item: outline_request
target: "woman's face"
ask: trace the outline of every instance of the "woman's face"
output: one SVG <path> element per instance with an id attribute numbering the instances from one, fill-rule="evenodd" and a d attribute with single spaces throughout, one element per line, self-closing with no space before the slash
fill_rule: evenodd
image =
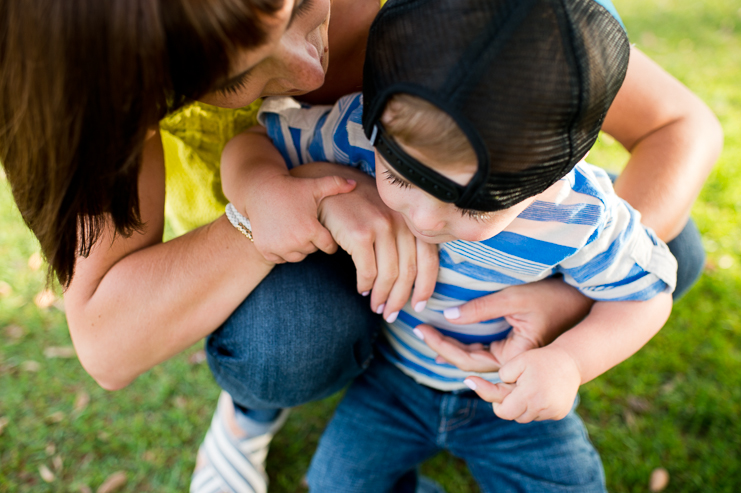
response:
<path id="1" fill-rule="evenodd" d="M 232 63 L 229 78 L 221 83 L 214 90 L 199 99 L 205 103 L 228 108 L 244 107 L 261 97 L 277 95 L 300 95 L 319 88 L 323 84 L 328 62 L 328 30 L 330 7 L 330 0 L 285 0 L 283 7 L 273 16 L 265 17 L 263 23 L 267 32 L 267 38 L 264 44 L 256 48 L 242 50 Z"/>

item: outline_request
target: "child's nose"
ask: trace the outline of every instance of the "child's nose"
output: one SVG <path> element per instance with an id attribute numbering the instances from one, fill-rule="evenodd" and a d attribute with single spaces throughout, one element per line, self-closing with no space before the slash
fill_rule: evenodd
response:
<path id="1" fill-rule="evenodd" d="M 412 209 L 410 217 L 416 229 L 423 234 L 437 232 L 443 229 L 445 225 L 445 222 L 441 216 L 439 208 L 433 207 L 429 207 L 424 204 L 418 205 Z"/>

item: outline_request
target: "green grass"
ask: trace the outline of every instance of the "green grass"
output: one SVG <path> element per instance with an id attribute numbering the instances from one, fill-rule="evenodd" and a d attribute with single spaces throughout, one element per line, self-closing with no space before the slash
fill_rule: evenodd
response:
<path id="1" fill-rule="evenodd" d="M 638 1 L 628 0 L 617 2 L 633 42 L 705 100 L 720 118 L 726 132 L 725 149 L 693 212 L 708 250 L 708 268 L 699 283 L 676 305 L 668 325 L 636 356 L 583 388 L 580 412 L 603 459 L 610 492 L 647 491 L 651 470 L 664 466 L 672 476 L 667 492 L 736 492 L 741 486 L 741 307 L 741 234 L 738 229 L 741 191 L 741 9 L 735 0 L 683 1 L 676 0 Z M 45 348 L 71 345 L 61 304 L 40 310 L 32 300 L 44 287 L 43 270 L 30 270 L 28 260 L 38 247 L 19 219 L 4 180 L 0 180 L 0 279 L 9 286 L 0 285 L 0 418 L 9 421 L 0 435 L 0 492 L 80 492 L 87 486 L 94 490 L 113 472 L 126 470 L 128 481 L 122 492 L 186 492 L 196 450 L 208 425 L 218 391 L 205 364 L 188 363 L 198 346 L 145 374 L 127 389 L 112 394 L 99 388 L 74 359 L 48 359 L 44 355 Z M 302 491 L 300 483 L 323 427 L 337 402 L 336 397 L 297 409 L 274 442 L 268 462 L 274 492 Z M 478 491 L 462 463 L 443 453 L 423 466 L 423 471 L 441 481 L 449 492 Z M 603 138 L 589 160 L 619 170 L 626 153 L 609 138 Z M 52 483 L 43 481 L 38 470 L 43 464 L 56 475 Z M 89 395 L 89 405 L 74 410 L 80 395 Z"/>

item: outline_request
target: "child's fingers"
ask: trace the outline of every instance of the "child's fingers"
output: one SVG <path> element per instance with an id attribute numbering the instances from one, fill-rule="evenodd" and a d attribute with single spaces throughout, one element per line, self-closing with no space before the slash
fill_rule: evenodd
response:
<path id="1" fill-rule="evenodd" d="M 429 244 L 415 238 L 417 271 L 414 286 L 411 303 L 415 312 L 421 312 L 425 308 L 427 301 L 433 294 L 437 278 L 439 267 L 439 262 L 438 249 L 436 245 Z"/>
<path id="2" fill-rule="evenodd" d="M 503 383 L 516 383 L 519 378 L 525 369 L 525 358 L 521 357 L 515 357 L 510 361 L 502 365 L 499 371 L 499 376 Z"/>
<path id="3" fill-rule="evenodd" d="M 426 342 L 429 347 L 450 364 L 451 364 L 462 370 L 466 371 L 487 372 L 495 371 L 499 368 L 499 364 L 491 354 L 480 345 L 469 346 L 449 337 L 444 336 L 432 327 L 423 323 L 415 328 L 415 334 Z"/>
<path id="4" fill-rule="evenodd" d="M 508 395 L 504 397 L 501 403 L 492 403 L 494 413 L 502 419 L 519 421 L 528 411 L 527 401 L 521 397 L 516 388 L 514 388 Z"/>
<path id="5" fill-rule="evenodd" d="M 516 386 L 517 385 L 501 383 L 494 384 L 479 377 L 472 376 L 466 378 L 464 382 L 467 386 L 473 390 L 484 400 L 488 402 L 499 404 L 509 395 Z"/>
<path id="6" fill-rule="evenodd" d="M 355 188 L 356 184 L 355 180 L 348 179 L 338 176 L 328 176 L 324 177 L 312 179 L 314 183 L 313 194 L 317 204 L 318 205 L 321 200 L 326 197 L 343 193 L 347 193 L 351 191 Z"/>
<path id="7" fill-rule="evenodd" d="M 397 251 L 399 267 L 398 268 L 398 275 L 389 294 L 384 311 L 384 319 L 390 323 L 394 321 L 398 315 L 399 311 L 406 305 L 410 297 L 417 273 L 417 259 L 416 238 L 411 234 L 397 236 Z"/>
<path id="8" fill-rule="evenodd" d="M 366 247 L 360 248 L 356 248 L 350 253 L 356 268 L 357 284 L 358 292 L 366 296 L 370 293 L 377 275 L 377 270 L 375 253 L 371 242 L 360 243 Z"/>
<path id="9" fill-rule="evenodd" d="M 399 274 L 399 261 L 396 240 L 392 234 L 384 235 L 377 236 L 374 246 L 375 248 L 377 275 L 372 287 L 371 298 L 371 309 L 376 313 L 380 314 L 385 313 L 386 303 L 392 288 Z"/>

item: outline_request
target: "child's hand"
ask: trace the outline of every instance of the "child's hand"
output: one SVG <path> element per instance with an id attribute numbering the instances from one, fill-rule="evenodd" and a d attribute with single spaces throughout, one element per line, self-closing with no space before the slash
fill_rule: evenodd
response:
<path id="1" fill-rule="evenodd" d="M 275 263 L 298 262 L 318 249 L 330 254 L 336 251 L 337 245 L 329 231 L 317 219 L 317 206 L 325 197 L 350 192 L 355 188 L 355 181 L 336 176 L 329 176 L 318 178 L 296 178 L 286 174 L 275 175 L 256 186 L 245 200 L 246 207 L 252 227 L 255 248 L 268 260 Z"/>
<path id="2" fill-rule="evenodd" d="M 357 288 L 359 293 L 370 293 L 370 304 L 374 312 L 383 314 L 384 319 L 393 320 L 411 297 L 412 306 L 422 308 L 433 292 L 437 277 L 439 263 L 437 246 L 418 241 L 410 231 L 401 215 L 388 208 L 379 197 L 375 180 L 356 169 L 327 163 L 311 163 L 291 169 L 292 176 L 312 177 L 329 172 L 342 174 L 357 181 L 357 187 L 352 193 L 329 197 L 321 201 L 319 209 L 320 220 L 329 230 L 340 247 L 351 255 L 357 269 Z"/>
<path id="3" fill-rule="evenodd" d="M 498 374 L 503 383 L 493 384 L 479 377 L 468 377 L 465 382 L 483 399 L 492 403 L 495 414 L 503 419 L 514 420 L 520 423 L 552 419 L 556 420 L 563 419 L 572 408 L 581 382 L 581 373 L 576 363 L 566 350 L 557 346 L 548 346 L 543 348 L 527 351 L 521 354 L 502 366 Z"/>
<path id="4" fill-rule="evenodd" d="M 412 306 L 422 308 L 434 290 L 439 264 L 437 246 L 418 241 L 410 231 L 401 215 L 387 207 L 379 198 L 373 181 L 372 189 L 327 200 L 320 211 L 321 220 L 332 233 L 338 244 L 351 255 L 356 267 L 358 293 L 370 293 L 371 308 L 389 322 L 393 322 L 400 311 L 411 297 Z"/>

